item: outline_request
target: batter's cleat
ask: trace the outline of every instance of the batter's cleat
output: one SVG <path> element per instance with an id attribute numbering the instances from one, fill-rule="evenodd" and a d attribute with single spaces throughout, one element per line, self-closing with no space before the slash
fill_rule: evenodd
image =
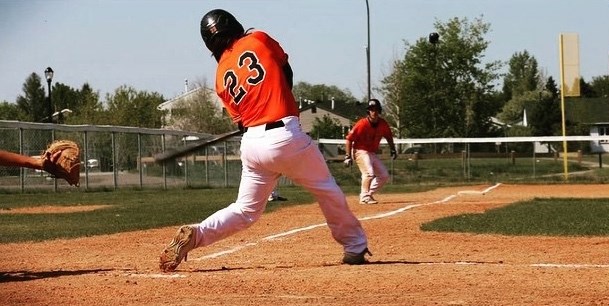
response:
<path id="1" fill-rule="evenodd" d="M 186 261 L 188 252 L 195 248 L 195 243 L 196 239 L 195 234 L 196 230 L 190 225 L 185 225 L 180 227 L 172 240 L 160 255 L 160 269 L 164 272 L 171 272 L 175 270 L 182 260 Z"/>
<path id="2" fill-rule="evenodd" d="M 284 197 L 280 196 L 276 196 L 276 197 L 271 196 L 271 198 L 270 196 L 268 200 L 269 202 L 278 201 L 287 201 L 288 199 Z"/>
<path id="3" fill-rule="evenodd" d="M 366 196 L 362 198 L 361 198 L 359 203 L 364 205 L 367 204 L 378 204 L 378 201 L 373 198 L 373 197 L 369 195 L 370 196 Z"/>
<path id="4" fill-rule="evenodd" d="M 345 264 L 352 265 L 360 265 L 369 263 L 365 256 L 367 254 L 371 256 L 372 256 L 372 253 L 367 248 L 362 251 L 363 252 L 357 253 L 351 253 L 345 252 L 342 262 Z"/>

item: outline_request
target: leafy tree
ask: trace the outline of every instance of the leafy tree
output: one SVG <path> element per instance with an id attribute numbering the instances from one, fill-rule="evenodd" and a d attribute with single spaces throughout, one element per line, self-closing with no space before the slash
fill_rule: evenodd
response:
<path id="1" fill-rule="evenodd" d="M 79 104 L 79 95 L 78 91 L 69 86 L 62 83 L 54 83 L 52 90 L 52 100 L 53 108 L 54 112 L 59 112 L 58 117 L 54 118 L 54 122 L 61 123 L 65 123 L 66 114 L 62 114 L 62 110 L 67 109 L 73 112 L 77 108 Z"/>
<path id="2" fill-rule="evenodd" d="M 548 77 L 544 91 L 540 94 L 538 103 L 533 103 L 528 116 L 532 134 L 535 136 L 549 136 L 558 135 L 561 128 L 562 117 L 560 107 L 560 103 L 557 86 L 552 77 Z"/>
<path id="3" fill-rule="evenodd" d="M 435 44 L 428 42 L 425 38 L 421 38 L 413 45 L 406 44 L 406 51 L 403 59 L 399 59 L 394 62 L 390 74 L 383 79 L 381 89 L 387 108 L 394 113 L 394 124 L 399 127 L 401 136 L 418 138 L 431 137 L 470 137 L 487 135 L 491 129 L 489 118 L 498 111 L 493 96 L 493 83 L 498 77 L 496 71 L 502 66 L 499 61 L 482 64 L 484 53 L 489 44 L 483 37 L 490 29 L 490 25 L 477 18 L 471 24 L 468 19 L 452 18 L 444 24 L 436 20 L 435 27 L 441 39 Z"/>
<path id="4" fill-rule="evenodd" d="M 504 77 L 502 94 L 505 102 L 501 112 L 497 115 L 499 119 L 507 123 L 512 123 L 523 120 L 523 114 L 525 110 L 531 111 L 531 108 L 541 99 L 542 85 L 538 68 L 537 60 L 526 51 L 514 53 L 509 61 L 509 71 Z"/>
<path id="5" fill-rule="evenodd" d="M 542 80 L 540 78 L 537 60 L 526 51 L 514 53 L 509 61 L 509 70 L 504 78 L 503 85 L 503 93 L 505 101 L 509 101 L 515 96 L 517 96 L 529 91 L 535 91 L 539 90 L 542 84 Z"/>
<path id="6" fill-rule="evenodd" d="M 16 102 L 20 112 L 20 116 L 19 120 L 23 121 L 40 122 L 48 120 L 49 108 L 50 106 L 47 98 L 45 94 L 45 89 L 41 81 L 40 76 L 33 72 L 26 80 L 22 88 L 24 95 L 17 96 Z"/>
<path id="7" fill-rule="evenodd" d="M 99 93 L 94 91 L 88 83 L 85 83 L 77 93 L 77 105 L 71 106 L 72 114 L 64 119 L 67 124 L 110 124 L 110 120 L 107 111 L 105 111 L 102 104 L 99 100 Z"/>
<path id="8" fill-rule="evenodd" d="M 164 102 L 163 96 L 155 92 L 151 93 L 144 91 L 138 91 L 132 87 L 124 85 L 116 89 L 113 94 L 107 94 L 106 99 L 108 106 L 108 110 L 111 115 L 109 123 L 114 125 L 153 128 L 160 128 L 162 112 L 156 108 L 158 105 Z"/>
<path id="9" fill-rule="evenodd" d="M 597 97 L 599 96 L 591 85 L 585 81 L 583 77 L 582 76 L 579 80 L 580 84 L 579 83 L 580 89 L 580 97 L 589 98 Z"/>
<path id="10" fill-rule="evenodd" d="M 340 122 L 337 118 L 332 118 L 330 115 L 326 114 L 322 118 L 316 117 L 314 120 L 310 134 L 313 138 L 318 139 L 322 138 L 339 139 L 344 138 L 343 132 L 343 128 Z"/>
<path id="11" fill-rule="evenodd" d="M 303 82 L 299 82 L 293 86 L 292 91 L 297 101 L 297 102 L 301 102 L 305 99 L 318 102 L 329 101 L 333 98 L 337 101 L 354 101 L 356 100 L 348 89 L 342 90 L 336 86 L 332 85 L 330 86 L 322 84 L 313 85 L 309 83 Z"/>
<path id="12" fill-rule="evenodd" d="M 506 103 L 502 109 L 501 113 L 498 114 L 498 118 L 504 122 L 510 125 L 514 123 L 523 121 L 523 115 L 525 110 L 530 111 L 531 106 L 536 103 L 537 103 L 539 99 L 540 91 L 527 91 L 527 92 L 514 96 L 511 100 Z"/>
<path id="13" fill-rule="evenodd" d="M 181 130 L 193 131 L 214 134 L 218 134 L 230 131 L 236 128 L 231 119 L 228 115 L 223 113 L 223 109 L 221 105 L 216 104 L 213 91 L 205 86 L 201 86 L 194 94 L 194 95 L 177 102 L 175 107 L 171 111 L 171 115 L 169 125 Z"/>
<path id="14" fill-rule="evenodd" d="M 21 114 L 17 104 L 6 102 L 8 101 L 3 101 L 0 105 L 0 120 L 19 120 L 17 119 L 23 117 Z"/>
<path id="15" fill-rule="evenodd" d="M 597 97 L 600 97 L 605 98 L 609 97 L 609 75 L 603 75 L 605 76 L 601 76 L 593 77 L 592 79 L 591 86 Z"/>

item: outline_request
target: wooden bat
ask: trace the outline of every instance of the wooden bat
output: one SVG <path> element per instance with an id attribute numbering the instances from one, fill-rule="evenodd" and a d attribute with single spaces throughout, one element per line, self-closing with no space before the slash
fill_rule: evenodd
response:
<path id="1" fill-rule="evenodd" d="M 188 155 L 192 152 L 200 149 L 204 147 L 227 139 L 234 136 L 241 134 L 241 130 L 237 130 L 229 132 L 218 135 L 213 138 L 205 140 L 200 140 L 193 142 L 181 147 L 169 149 L 163 152 L 154 155 L 154 158 L 157 163 L 162 163 L 166 161 L 171 160 Z"/>

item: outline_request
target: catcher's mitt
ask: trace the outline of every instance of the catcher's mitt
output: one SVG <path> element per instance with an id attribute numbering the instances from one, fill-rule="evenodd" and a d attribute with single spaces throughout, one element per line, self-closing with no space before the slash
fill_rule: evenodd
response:
<path id="1" fill-rule="evenodd" d="M 57 178 L 65 179 L 70 185 L 79 186 L 80 174 L 80 150 L 78 146 L 75 142 L 67 140 L 57 140 L 49 145 L 47 149 L 42 154 L 41 158 L 43 159 L 42 168 Z"/>

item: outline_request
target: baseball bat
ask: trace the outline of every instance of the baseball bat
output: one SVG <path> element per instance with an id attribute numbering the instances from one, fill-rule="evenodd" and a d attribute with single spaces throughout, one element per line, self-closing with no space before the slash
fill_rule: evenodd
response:
<path id="1" fill-rule="evenodd" d="M 241 134 L 241 130 L 235 130 L 218 135 L 210 139 L 203 140 L 199 140 L 188 144 L 184 146 L 176 148 L 172 148 L 160 153 L 154 155 L 154 158 L 157 163 L 162 163 L 166 161 L 171 160 L 188 155 L 192 152 L 202 148 L 209 145 L 222 141 L 234 136 Z"/>

